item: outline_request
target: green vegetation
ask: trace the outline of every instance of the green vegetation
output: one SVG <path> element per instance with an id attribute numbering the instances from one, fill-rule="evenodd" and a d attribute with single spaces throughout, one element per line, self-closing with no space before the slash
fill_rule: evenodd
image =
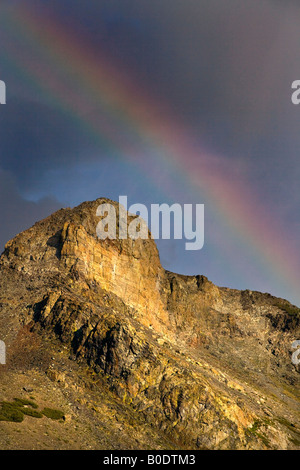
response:
<path id="1" fill-rule="evenodd" d="M 290 442 L 293 442 L 291 443 L 298 447 L 300 446 L 300 439 L 296 438 L 289 438 Z"/>
<path id="2" fill-rule="evenodd" d="M 24 415 L 16 405 L 16 404 L 8 402 L 1 402 L 0 417 L 0 421 L 21 422 L 23 421 L 24 417 Z"/>
<path id="3" fill-rule="evenodd" d="M 297 307 L 284 302 L 277 301 L 275 302 L 275 306 L 276 306 L 287 313 L 291 315 L 299 315 L 300 313 L 300 308 Z"/>
<path id="4" fill-rule="evenodd" d="M 13 402 L 4 401 L 0 402 L 0 421 L 19 422 L 19 423 L 23 421 L 24 415 L 29 416 L 35 418 L 42 418 L 43 415 L 51 419 L 59 420 L 63 418 L 64 414 L 62 411 L 48 408 L 45 408 L 42 412 L 37 411 L 38 405 L 31 400 L 24 399 L 20 398 L 14 398 Z"/>
<path id="5" fill-rule="evenodd" d="M 270 447 L 270 443 L 268 439 L 262 434 L 258 432 L 262 425 L 266 424 L 268 423 L 258 420 L 256 420 L 253 424 L 251 428 L 249 428 L 246 430 L 246 434 L 249 436 L 255 436 L 261 440 L 265 445 L 266 447 Z"/>
<path id="6" fill-rule="evenodd" d="M 300 433 L 298 429 L 295 425 L 294 423 L 290 422 L 286 419 L 282 417 L 278 417 L 280 418 L 277 418 L 277 422 L 284 426 L 290 431 L 297 436 L 298 439 L 300 439 Z"/>
<path id="7" fill-rule="evenodd" d="M 258 430 L 262 425 L 262 422 L 258 420 L 256 420 L 253 424 L 251 428 L 250 429 L 249 427 L 247 431 L 253 434 L 256 434 Z"/>
<path id="8" fill-rule="evenodd" d="M 33 409 L 37 409 L 38 407 L 38 405 L 32 401 L 30 400 L 18 398 L 14 398 L 15 403 L 19 406 L 29 406 L 33 408 Z"/>
<path id="9" fill-rule="evenodd" d="M 28 408 L 22 408 L 22 410 L 21 410 L 23 414 L 36 418 L 41 418 L 44 416 L 41 413 L 35 410 Z"/>
<path id="10" fill-rule="evenodd" d="M 42 414 L 51 419 L 56 420 L 62 419 L 64 417 L 64 413 L 59 410 L 47 408 L 44 408 L 43 412 L 42 410 Z"/>

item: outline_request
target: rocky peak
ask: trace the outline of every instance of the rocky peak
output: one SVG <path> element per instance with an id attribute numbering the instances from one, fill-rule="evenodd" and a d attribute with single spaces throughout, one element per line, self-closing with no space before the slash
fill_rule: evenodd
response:
<path id="1" fill-rule="evenodd" d="M 291 343 L 299 337 L 299 310 L 284 300 L 265 294 L 217 287 L 204 276 L 185 276 L 165 271 L 161 265 L 157 248 L 153 240 L 98 240 L 95 229 L 99 221 L 96 211 L 99 204 L 110 202 L 118 209 L 118 203 L 102 198 L 92 202 L 86 202 L 73 209 L 62 209 L 23 232 L 7 243 L 0 260 L 1 305 L 0 310 L 0 338 L 6 340 L 9 348 L 22 325 L 26 325 L 40 336 L 62 344 L 69 352 L 72 361 L 86 365 L 105 380 L 109 389 L 143 420 L 168 435 L 172 434 L 174 447 L 180 442 L 191 448 L 290 448 L 298 440 L 296 418 L 299 371 L 291 361 Z M 294 423 L 292 431 L 282 424 L 283 420 Z M 128 215 L 128 222 L 136 216 Z"/>

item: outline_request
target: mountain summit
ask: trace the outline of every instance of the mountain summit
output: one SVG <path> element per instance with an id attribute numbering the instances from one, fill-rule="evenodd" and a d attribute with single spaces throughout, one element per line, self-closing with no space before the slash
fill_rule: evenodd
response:
<path id="1" fill-rule="evenodd" d="M 165 271 L 161 265 L 157 248 L 153 240 L 98 240 L 95 229 L 99 221 L 96 212 L 99 203 L 108 202 L 118 207 L 113 201 L 99 199 L 92 202 L 86 202 L 73 209 L 62 209 L 23 232 L 7 243 L 0 260 L 0 339 L 6 343 L 7 364 L 0 366 L 0 428 L 5 431 L 0 434 L 0 448 L 115 449 L 294 449 L 300 447 L 299 393 L 299 366 L 292 364 L 292 342 L 300 338 L 299 310 L 285 300 L 257 292 L 217 287 L 204 276 L 184 276 Z M 59 408 L 64 419 L 51 419 L 50 412 L 44 411 L 38 419 L 24 404 L 26 400 L 45 410 Z M 23 399 L 23 406 L 16 409 L 26 417 L 22 420 L 5 419 L 4 409 L 10 409 L 13 398 L 17 404 Z"/>

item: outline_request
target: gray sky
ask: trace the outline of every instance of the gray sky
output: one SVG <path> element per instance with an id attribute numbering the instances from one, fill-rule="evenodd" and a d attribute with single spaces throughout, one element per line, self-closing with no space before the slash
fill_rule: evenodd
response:
<path id="1" fill-rule="evenodd" d="M 0 247 L 18 232 L 58 208 L 101 196 L 117 199 L 119 194 L 127 194 L 131 203 L 180 202 L 205 203 L 207 212 L 206 247 L 198 253 L 187 253 L 180 242 L 158 242 L 165 268 L 188 274 L 204 273 L 216 283 L 233 287 L 267 291 L 300 304 L 300 297 L 289 281 L 300 273 L 300 259 L 298 247 L 300 228 L 299 221 L 300 135 L 299 130 L 300 108 L 291 104 L 291 83 L 300 77 L 300 10 L 296 2 L 240 0 L 155 0 L 63 1 L 22 1 L 2 1 L 0 8 L 0 79 L 5 80 L 8 92 L 7 105 L 0 107 L 0 183 L 2 227 L 0 233 Z M 138 137 L 117 120 L 113 122 L 116 142 L 121 134 L 138 148 L 147 169 L 152 168 L 156 178 L 152 182 L 134 162 L 114 150 L 114 139 L 93 138 L 88 130 L 80 124 L 86 117 L 87 109 L 89 122 L 110 122 L 106 107 L 93 100 L 87 82 L 80 87 L 65 40 L 60 37 L 59 30 L 85 48 L 87 61 L 90 53 L 95 57 L 95 65 L 104 66 L 98 57 L 105 55 L 124 87 L 139 85 L 150 101 L 160 104 L 161 115 L 178 117 L 183 128 L 207 152 L 218 156 L 218 172 L 224 173 L 224 179 L 245 181 L 253 201 L 257 201 L 257 212 L 269 214 L 294 258 L 295 264 L 292 270 L 288 258 L 281 272 L 274 272 L 274 264 L 260 261 L 260 256 L 244 237 L 236 237 L 218 216 L 208 196 L 199 189 L 190 190 L 184 175 L 180 178 L 158 162 L 147 146 L 143 147 Z M 60 83 L 67 83 L 72 97 L 76 92 L 85 105 L 77 117 L 63 105 L 63 99 L 56 94 Z M 64 63 L 52 67 L 49 50 L 60 51 Z M 32 32 L 30 24 L 41 24 L 39 40 Z M 262 234 L 266 248 L 272 241 L 272 233 L 269 240 Z M 52 36 L 46 35 L 50 17 Z M 83 74 L 86 63 L 82 56 L 81 65 Z M 254 223 L 256 230 L 260 223 L 259 216 Z M 283 260 L 286 247 L 281 247 Z"/>

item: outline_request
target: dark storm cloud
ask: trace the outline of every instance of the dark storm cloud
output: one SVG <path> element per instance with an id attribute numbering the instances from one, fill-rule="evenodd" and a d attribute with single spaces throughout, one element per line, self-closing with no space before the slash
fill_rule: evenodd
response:
<path id="1" fill-rule="evenodd" d="M 46 198 L 36 203 L 24 200 L 19 193 L 13 177 L 10 173 L 6 172 L 0 170 L 0 189 L 1 211 L 0 249 L 1 253 L 6 242 L 22 231 L 30 227 L 36 222 L 57 210 L 61 207 L 58 202 L 50 198 Z"/>
<path id="2" fill-rule="evenodd" d="M 223 158 L 222 167 L 240 168 L 241 174 L 259 200 L 288 227 L 291 238 L 299 239 L 299 160 L 300 144 L 299 119 L 300 107 L 291 105 L 291 83 L 300 77 L 300 9 L 296 2 L 275 0 L 154 0 L 104 0 L 100 2 L 69 0 L 29 0 L 26 4 L 32 14 L 40 10 L 39 15 L 52 16 L 62 29 L 72 33 L 78 42 L 89 44 L 95 53 L 99 50 L 110 59 L 122 76 L 139 83 L 143 89 L 173 115 L 181 120 L 186 128 L 197 136 L 203 147 Z M 18 228 L 11 215 L 14 210 L 21 230 L 39 214 L 45 216 L 52 203 L 44 201 L 37 205 L 25 202 L 22 197 L 31 187 L 33 195 L 36 187 L 56 180 L 47 176 L 48 172 L 60 171 L 60 181 L 72 166 L 82 166 L 93 160 L 102 160 L 108 155 L 99 143 L 92 140 L 71 116 L 62 111 L 58 103 L 47 102 L 21 79 L 9 62 L 9 28 L 2 28 L 7 35 L 0 48 L 1 79 L 7 79 L 8 93 L 7 105 L 0 109 L 0 168 L 6 170 L 15 183 L 4 187 L 2 198 L 13 202 L 0 208 L 7 225 L 11 233 Z M 106 179 L 106 187 L 110 186 L 117 192 L 115 181 L 120 177 L 114 174 L 113 180 Z M 24 4 L 24 0 L 2 1 L 1 6 Z M 145 189 L 138 179 L 136 194 L 144 195 Z M 91 108 L 92 120 L 96 118 L 99 110 Z M 178 256 L 178 272 L 185 261 Z M 228 274 L 225 267 L 221 274 L 227 282 Z M 67 64 L 69 60 L 68 54 L 61 50 Z M 70 76 L 70 88 L 74 85 L 73 94 L 76 88 Z M 84 180 L 83 191 L 90 181 Z M 22 217 L 25 210 L 29 217 Z M 165 250 L 166 257 L 173 257 Z"/>
<path id="3" fill-rule="evenodd" d="M 76 121 L 56 109 L 41 103 L 14 99 L 7 104 L 5 109 L 1 109 L 0 120 L 0 168 L 11 172 L 16 178 L 20 186 L 25 189 L 35 181 L 43 176 L 47 170 L 54 168 L 59 169 L 66 166 L 75 164 L 82 157 L 81 153 L 87 156 L 95 151 L 95 145 L 87 135 L 80 130 Z"/>
<path id="4" fill-rule="evenodd" d="M 81 34 L 88 38 L 92 47 L 104 49 L 107 55 L 126 69 L 157 97 L 166 101 L 174 114 L 178 115 L 207 141 L 223 151 L 230 150 L 240 151 L 264 134 L 277 135 L 277 127 L 282 126 L 286 129 L 291 124 L 285 115 L 290 105 L 290 86 L 300 73 L 299 27 L 300 9 L 292 3 L 267 0 L 259 2 L 234 0 L 190 0 L 186 3 L 179 0 L 113 0 L 101 2 L 76 2 L 70 1 L 32 2 L 36 5 L 44 4 L 55 13 L 63 25 L 74 28 L 80 38 Z"/>
<path id="5" fill-rule="evenodd" d="M 261 180 L 268 174 L 264 185 L 270 195 L 277 188 L 284 169 L 287 179 L 293 179 L 298 170 L 298 156 L 300 148 L 300 139 L 298 129 L 299 110 L 291 105 L 291 82 L 300 77 L 300 31 L 298 26 L 300 21 L 300 9 L 293 2 L 240 0 L 190 0 L 186 3 L 179 0 L 112 0 L 100 2 L 66 0 L 62 2 L 56 1 L 29 2 L 37 9 L 44 5 L 58 20 L 62 25 L 75 32 L 79 41 L 81 37 L 87 39 L 94 50 L 101 48 L 111 60 L 133 77 L 151 94 L 161 101 L 166 102 L 171 112 L 185 123 L 207 147 L 220 153 L 234 164 L 241 158 L 251 181 Z M 26 163 L 22 162 L 18 144 L 14 139 L 3 141 L 2 148 L 8 148 L 11 161 L 7 167 L 17 175 L 30 170 L 30 175 L 40 175 L 41 170 L 58 165 L 70 165 L 75 159 L 85 161 L 94 152 L 86 136 L 75 129 L 69 119 L 57 112 L 37 107 L 27 112 L 20 103 L 18 128 L 27 143 Z M 293 142 L 292 148 L 287 148 L 287 142 Z M 288 185 L 289 189 L 295 186 L 293 182 Z M 103 155 L 99 149 L 98 159 Z M 280 191 L 275 193 L 281 198 Z"/>
<path id="6" fill-rule="evenodd" d="M 300 142 L 298 127 L 299 110 L 292 106 L 290 101 L 292 81 L 300 77 L 300 33 L 299 28 L 300 10 L 296 3 L 267 0 L 256 2 L 252 0 L 190 0 L 186 2 L 179 0 L 108 0 L 103 2 L 66 0 L 40 1 L 28 1 L 28 6 L 45 14 L 50 11 L 62 26 L 74 31 L 79 42 L 83 36 L 95 51 L 99 48 L 138 82 L 156 98 L 166 103 L 173 114 L 179 117 L 206 145 L 229 159 L 241 157 L 253 180 L 262 178 L 272 161 L 271 174 L 266 182 L 272 192 L 282 174 L 282 151 L 285 150 L 284 168 L 288 178 L 297 173 Z M 12 171 L 20 185 L 24 188 L 43 176 L 48 169 L 65 167 L 89 159 L 92 155 L 103 156 L 102 149 L 83 132 L 69 116 L 40 102 L 30 100 L 30 92 L 19 84 L 14 101 L 9 101 L 4 112 L 0 114 L 0 160 L 2 168 Z M 293 142 L 293 147 L 287 150 L 286 142 Z M 10 76 L 9 64 L 6 75 Z M 14 83 L 19 79 L 14 75 Z"/>
<path id="7" fill-rule="evenodd" d="M 47 197 L 35 202 L 28 201 L 22 196 L 22 192 L 31 192 L 40 181 L 45 179 L 48 171 L 54 168 L 58 171 L 74 165 L 83 157 L 96 152 L 95 146 L 84 132 L 80 131 L 76 122 L 67 118 L 65 114 L 42 103 L 13 98 L 6 106 L 1 108 L 0 119 L 0 216 L 1 220 L 0 237 L 0 252 L 2 251 L 5 243 L 17 234 L 58 209 L 64 205 L 51 197 Z M 52 188 L 51 194 L 55 194 L 55 188 Z M 98 157 L 100 150 L 98 145 L 97 150 Z"/>

